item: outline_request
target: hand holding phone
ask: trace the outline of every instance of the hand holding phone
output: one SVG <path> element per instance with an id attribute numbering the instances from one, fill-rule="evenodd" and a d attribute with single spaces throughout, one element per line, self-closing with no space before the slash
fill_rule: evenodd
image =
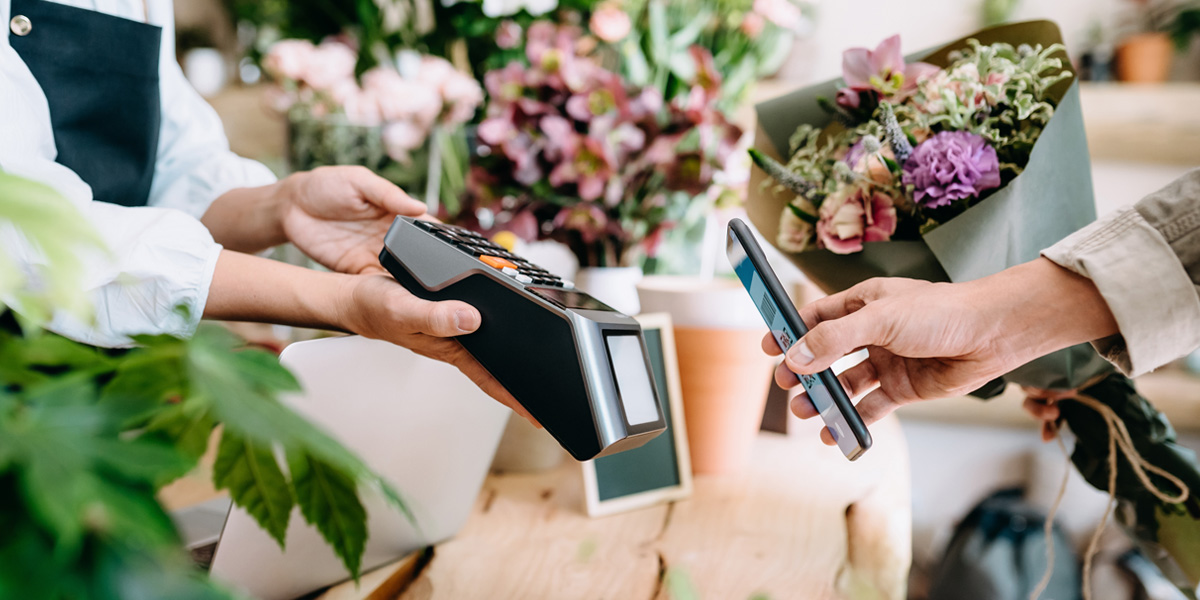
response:
<path id="1" fill-rule="evenodd" d="M 780 348 L 784 353 L 808 331 L 787 295 L 748 226 L 739 219 L 733 219 L 728 228 L 727 255 L 738 277 L 751 296 Z M 871 435 L 831 368 L 814 375 L 798 375 L 799 380 L 835 442 L 846 457 L 854 461 L 872 445 Z"/>

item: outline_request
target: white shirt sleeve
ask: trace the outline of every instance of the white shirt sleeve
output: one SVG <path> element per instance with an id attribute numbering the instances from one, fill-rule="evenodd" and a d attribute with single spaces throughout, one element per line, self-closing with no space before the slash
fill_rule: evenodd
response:
<path id="1" fill-rule="evenodd" d="M 148 0 L 147 21 L 164 29 L 160 67 L 162 120 L 156 166 L 149 202 L 151 206 L 175 208 L 200 219 L 214 200 L 232 189 L 267 185 L 276 181 L 275 175 L 261 163 L 240 157 L 232 152 L 217 113 L 190 85 L 177 62 L 174 51 L 174 18 L 171 0 Z"/>
<path id="2" fill-rule="evenodd" d="M 63 314 L 55 315 L 48 329 L 75 340 L 102 346 L 130 345 L 129 335 L 166 333 L 188 337 L 202 315 L 220 248 L 200 221 L 182 212 L 160 208 L 129 208 L 92 201 L 91 188 L 72 171 L 55 161 L 56 152 L 46 97 L 18 54 L 9 46 L 6 36 L 0 35 L 0 138 L 0 170 L 52 186 L 74 204 L 107 241 L 111 252 L 83 256 L 86 265 L 84 287 L 95 303 L 95 319 L 84 323 Z M 0 231 L 0 251 L 12 258 L 35 282 L 45 265 L 43 258 L 12 227 Z M 0 17 L 8 13 L 8 0 L 0 0 Z M 186 318 L 175 310 L 179 305 L 188 309 Z"/>

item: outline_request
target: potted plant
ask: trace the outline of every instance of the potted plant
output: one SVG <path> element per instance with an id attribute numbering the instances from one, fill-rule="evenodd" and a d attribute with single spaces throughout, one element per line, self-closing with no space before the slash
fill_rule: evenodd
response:
<path id="1" fill-rule="evenodd" d="M 366 517 L 359 495 L 360 483 L 381 490 L 404 510 L 397 494 L 358 458 L 281 403 L 277 395 L 299 387 L 273 355 L 252 348 L 218 325 L 202 326 L 192 339 L 140 335 L 135 350 L 99 350 L 41 329 L 59 311 L 87 320 L 92 307 L 81 287 L 85 253 L 104 254 L 103 242 L 70 203 L 49 187 L 0 172 L 0 225 L 19 234 L 44 261 L 34 279 L 9 257 L 9 236 L 0 255 L 0 394 L 0 587 L 5 597 L 58 599 L 179 598 L 230 598 L 234 596 L 196 571 L 181 546 L 174 526 L 156 496 L 157 490 L 196 467 L 218 424 L 222 425 L 212 476 L 217 489 L 227 489 L 235 503 L 245 508 L 282 546 L 293 506 L 322 533 L 351 575 L 357 577 L 366 539 Z"/>
<path id="2" fill-rule="evenodd" d="M 1129 26 L 1133 33 L 1126 35 L 1117 46 L 1115 55 L 1117 76 L 1120 81 L 1132 83 L 1160 83 L 1166 81 L 1169 75 L 1176 45 L 1182 48 L 1187 44 L 1200 19 L 1195 18 L 1195 7 L 1187 8 L 1178 0 L 1129 0 L 1133 5 L 1134 15 Z"/>
<path id="3" fill-rule="evenodd" d="M 553 239 L 568 245 L 580 263 L 579 286 L 626 313 L 638 313 L 635 285 L 641 274 L 641 260 L 655 255 L 663 236 L 697 202 L 711 202 L 724 194 L 716 176 L 733 156 L 743 133 L 716 107 L 722 82 L 707 51 L 694 45 L 689 52 L 696 70 L 690 93 L 667 101 L 656 88 L 636 86 L 585 52 L 587 41 L 581 29 L 540 20 L 525 32 L 525 57 L 484 76 L 489 98 L 485 118 L 478 129 L 481 156 L 471 168 L 461 213 L 452 217 L 465 224 L 484 231 L 507 230 L 526 240 Z"/>

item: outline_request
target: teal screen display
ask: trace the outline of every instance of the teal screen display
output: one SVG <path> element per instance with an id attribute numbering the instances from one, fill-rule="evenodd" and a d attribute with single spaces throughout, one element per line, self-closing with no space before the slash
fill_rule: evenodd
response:
<path id="1" fill-rule="evenodd" d="M 727 251 L 736 274 L 750 295 L 781 350 L 786 352 L 801 336 L 791 328 L 754 265 L 738 242 L 732 241 Z M 819 376 L 812 375 L 797 375 L 809 398 L 834 438 L 841 446 L 843 434 L 850 431 L 828 388 Z M 848 439 L 853 440 L 852 434 Z"/>

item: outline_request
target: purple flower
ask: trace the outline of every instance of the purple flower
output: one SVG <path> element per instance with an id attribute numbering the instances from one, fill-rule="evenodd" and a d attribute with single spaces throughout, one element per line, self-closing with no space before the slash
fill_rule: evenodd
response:
<path id="1" fill-rule="evenodd" d="M 983 191 L 999 187 L 1001 183 L 998 158 L 995 150 L 980 136 L 964 131 L 940 132 L 919 144 L 903 167 L 903 183 L 914 186 L 915 202 L 925 208 L 935 208 L 948 205 L 955 201 L 980 195 Z"/>

